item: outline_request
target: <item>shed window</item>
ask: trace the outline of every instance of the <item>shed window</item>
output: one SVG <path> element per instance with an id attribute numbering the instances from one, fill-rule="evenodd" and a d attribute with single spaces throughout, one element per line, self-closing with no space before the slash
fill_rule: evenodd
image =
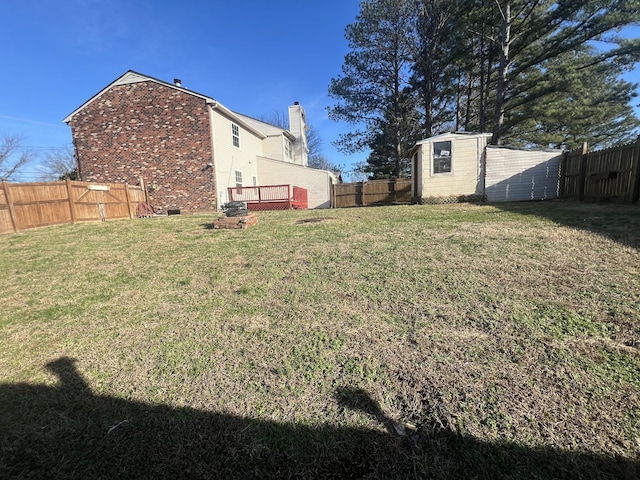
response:
<path id="1" fill-rule="evenodd" d="M 236 170 L 235 173 L 235 181 L 236 187 L 242 187 L 243 185 L 243 176 L 242 171 Z"/>
<path id="2" fill-rule="evenodd" d="M 233 146 L 240 148 L 240 141 L 239 136 L 240 134 L 238 125 L 234 124 L 232 124 L 232 134 Z"/>
<path id="3" fill-rule="evenodd" d="M 434 142 L 433 147 L 433 174 L 452 173 L 452 164 L 451 141 L 444 141 L 442 142 Z"/>

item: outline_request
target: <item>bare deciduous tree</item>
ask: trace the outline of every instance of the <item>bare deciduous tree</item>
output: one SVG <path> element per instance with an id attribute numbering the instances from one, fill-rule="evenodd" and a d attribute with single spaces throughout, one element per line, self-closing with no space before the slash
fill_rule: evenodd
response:
<path id="1" fill-rule="evenodd" d="M 261 115 L 256 118 L 261 121 L 281 128 L 288 131 L 289 125 L 289 120 L 288 113 L 282 110 L 275 110 L 269 115 Z"/>
<path id="2" fill-rule="evenodd" d="M 64 147 L 51 149 L 45 155 L 41 162 L 39 170 L 39 176 L 40 180 L 47 181 L 68 179 L 75 180 L 78 178 L 77 165 L 72 145 L 65 145 Z"/>
<path id="3" fill-rule="evenodd" d="M 344 166 L 337 165 L 329 161 L 323 154 L 317 154 L 309 158 L 308 166 L 311 168 L 330 171 L 339 174 L 344 170 Z"/>
<path id="4" fill-rule="evenodd" d="M 24 148 L 24 136 L 17 134 L 3 134 L 0 138 L 0 180 L 8 181 L 22 168 L 32 159 Z"/>
<path id="5" fill-rule="evenodd" d="M 322 144 L 323 143 L 319 133 L 312 125 L 307 125 L 307 133 L 306 131 L 307 139 L 307 145 L 309 158 L 311 164 L 311 159 L 315 157 L 321 156 Z"/>
<path id="6" fill-rule="evenodd" d="M 313 158 L 321 154 L 322 140 L 318 131 L 311 125 L 307 125 L 306 133 L 307 139 L 307 144 L 309 160 L 310 167 Z M 280 127 L 285 130 L 289 130 L 289 120 L 288 115 L 286 112 L 279 110 L 274 110 L 271 115 L 263 115 L 258 117 L 257 119 L 268 124 Z"/>

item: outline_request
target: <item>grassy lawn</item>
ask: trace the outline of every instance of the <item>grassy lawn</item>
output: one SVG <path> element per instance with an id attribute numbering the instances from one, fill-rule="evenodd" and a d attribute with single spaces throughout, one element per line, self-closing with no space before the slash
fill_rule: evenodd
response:
<path id="1" fill-rule="evenodd" d="M 501 206 L 475 205 L 403 206 L 332 210 L 259 213 L 259 225 L 244 231 L 211 230 L 212 216 L 191 216 L 59 226 L 0 236 L 0 477 L 117 478 L 638 478 L 640 474 L 640 207 L 541 202 Z"/>

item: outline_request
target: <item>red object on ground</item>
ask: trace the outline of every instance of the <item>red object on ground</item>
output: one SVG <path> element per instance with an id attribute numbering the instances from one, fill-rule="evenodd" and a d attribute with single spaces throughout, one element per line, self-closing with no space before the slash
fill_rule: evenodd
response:
<path id="1" fill-rule="evenodd" d="M 138 218 L 145 218 L 152 217 L 154 216 L 154 212 L 153 208 L 147 203 L 143 202 L 137 205 L 136 210 L 136 214 Z"/>

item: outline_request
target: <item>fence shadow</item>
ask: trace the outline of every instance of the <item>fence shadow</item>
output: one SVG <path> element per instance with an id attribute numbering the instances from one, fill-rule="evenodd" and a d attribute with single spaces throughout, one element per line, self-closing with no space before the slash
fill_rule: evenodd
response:
<path id="1" fill-rule="evenodd" d="M 46 365 L 60 380 L 56 387 L 0 383 L 0 478 L 319 478 L 620 478 L 637 479 L 640 472 L 639 463 L 584 453 L 570 453 L 549 449 L 534 450 L 511 444 L 490 444 L 427 425 L 420 425 L 415 437 L 399 436 L 374 400 L 362 389 L 340 388 L 335 396 L 344 408 L 363 410 L 381 423 L 380 429 L 321 426 L 317 428 L 238 417 L 186 408 L 173 408 L 93 394 L 70 358 L 61 358 Z"/>
<path id="2" fill-rule="evenodd" d="M 580 202 L 576 200 L 555 199 L 553 200 L 503 203 L 491 203 L 497 208 L 509 212 L 546 218 L 560 225 L 579 230 L 591 232 L 619 243 L 640 250 L 640 204 L 625 205 L 606 203 L 596 203 Z"/>

